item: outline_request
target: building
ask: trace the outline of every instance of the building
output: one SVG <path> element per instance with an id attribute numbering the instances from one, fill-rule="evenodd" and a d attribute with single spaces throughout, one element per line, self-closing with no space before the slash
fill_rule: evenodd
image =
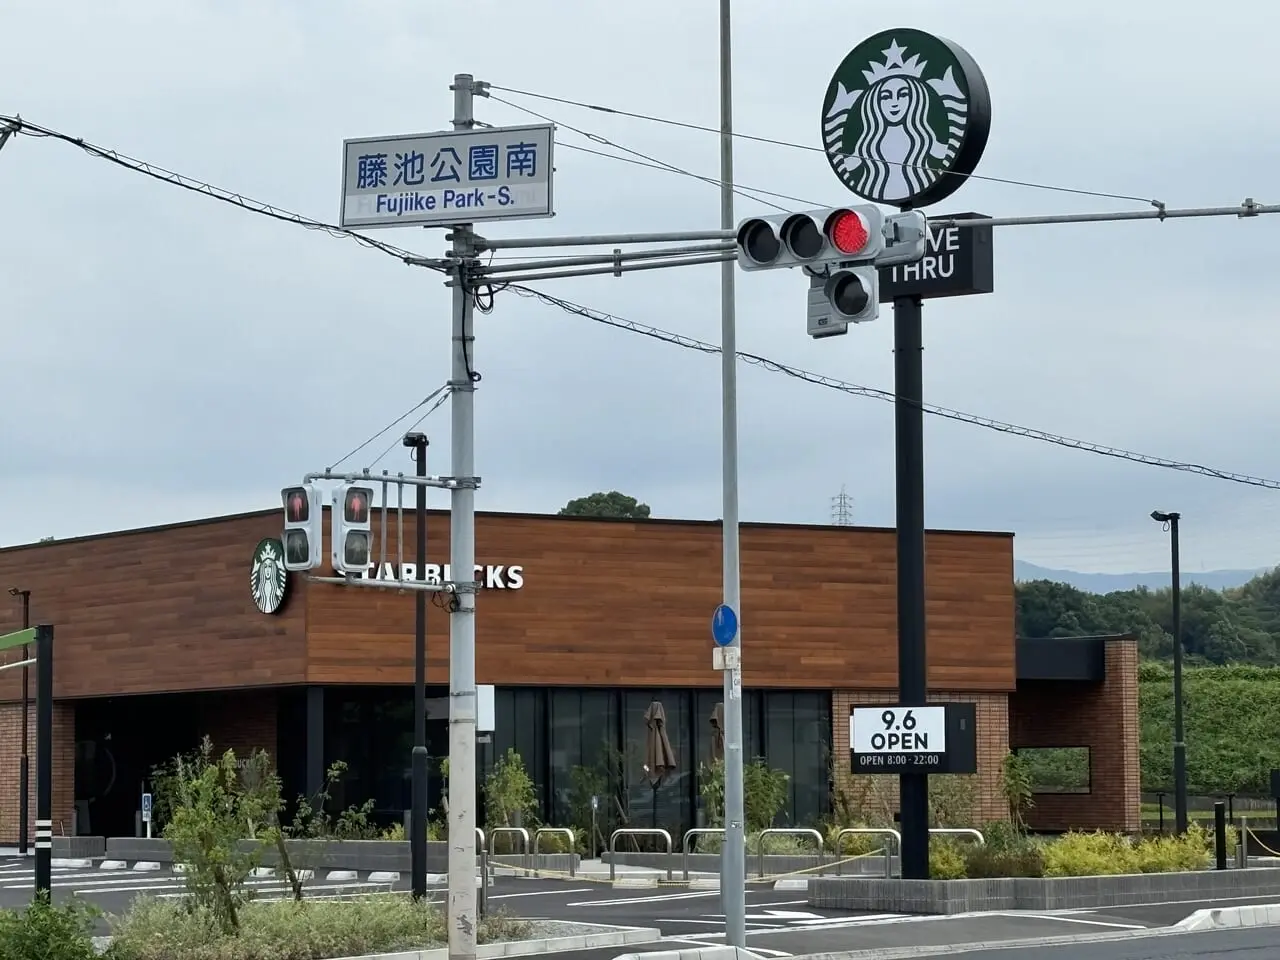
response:
<path id="1" fill-rule="evenodd" d="M 341 759 L 349 768 L 333 799 L 342 807 L 374 798 L 380 819 L 397 821 L 409 804 L 414 602 L 397 591 L 314 583 L 294 574 L 276 584 L 250 574 L 263 546 L 278 548 L 283 516 L 276 510 L 0 549 L 0 598 L 9 585 L 30 592 L 31 621 L 55 624 L 55 833 L 132 836 L 151 769 L 209 735 L 219 747 L 264 748 L 274 755 L 289 797 L 318 788 L 326 765 Z M 543 819 L 563 824 L 607 754 L 621 759 L 628 783 L 619 800 L 634 824 L 688 828 L 698 820 L 698 767 L 710 758 L 721 676 L 711 668 L 710 616 L 720 597 L 721 541 L 718 523 L 654 520 L 633 522 L 509 514 L 478 516 L 477 682 L 494 686 L 495 724 L 480 765 L 514 747 L 537 783 Z M 935 699 L 976 703 L 978 746 L 976 817 L 1005 816 L 999 769 L 1009 748 L 1084 747 L 1085 779 L 1036 802 L 1038 826 L 1138 828 L 1136 649 L 1131 639 L 1015 642 L 1012 535 L 934 531 L 927 533 L 929 680 Z M 886 529 L 748 524 L 741 529 L 746 749 L 790 775 L 786 821 L 810 824 L 861 787 L 849 778 L 849 711 L 854 704 L 892 703 L 896 679 L 894 533 Z M 0 671 L 0 843 L 16 840 L 21 670 Z M 447 612 L 428 604 L 429 749 L 436 761 L 447 755 Z M 656 698 L 663 704 L 678 771 L 654 790 L 639 770 L 647 707 Z M 440 566 L 448 559 L 448 514 L 430 513 L 429 561 Z M 20 626 L 17 603 L 0 609 L 0 633 Z M 405 550 L 413 550 L 412 517 L 406 517 Z"/>

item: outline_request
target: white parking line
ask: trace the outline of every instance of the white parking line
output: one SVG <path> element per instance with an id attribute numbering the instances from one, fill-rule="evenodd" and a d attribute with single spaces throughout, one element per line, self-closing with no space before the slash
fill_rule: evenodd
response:
<path id="1" fill-rule="evenodd" d="M 594 888 L 576 888 L 567 890 L 553 890 L 529 891 L 517 893 L 499 894 L 489 894 L 489 900 L 516 898 L 563 894 L 572 894 L 586 892 L 591 892 Z"/>
<path id="2" fill-rule="evenodd" d="M 590 906 L 603 906 L 626 905 L 642 903 L 676 901 L 719 896 L 719 890 L 709 891 L 660 895 L 597 900 L 579 901 L 565 904 L 569 907 Z"/>
<path id="3" fill-rule="evenodd" d="M 992 912 L 984 915 L 988 916 L 1018 919 L 1028 919 L 1082 924 L 1123 929 L 1147 929 L 1147 925 L 1143 924 L 1121 923 L 1110 921 L 1093 920 L 1081 917 L 1051 914 L 1012 912 Z"/>

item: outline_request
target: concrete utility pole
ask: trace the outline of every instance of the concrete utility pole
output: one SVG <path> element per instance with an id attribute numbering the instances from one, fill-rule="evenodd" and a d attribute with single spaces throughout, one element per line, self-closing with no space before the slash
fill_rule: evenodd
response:
<path id="1" fill-rule="evenodd" d="M 722 672 L 725 723 L 724 760 L 724 820 L 725 838 L 722 846 L 720 891 L 728 946 L 745 947 L 745 834 L 741 659 Z M 741 653 L 740 563 L 738 466 L 737 363 L 735 293 L 736 261 L 726 260 L 721 264 L 722 376 L 722 473 L 723 603 L 738 615 L 739 631 L 731 646 Z M 730 231 L 734 229 L 731 24 L 730 0 L 720 0 L 721 230 Z"/>
<path id="2" fill-rule="evenodd" d="M 461 223 L 451 228 L 457 282 L 452 291 L 451 443 L 451 471 L 457 484 L 451 491 L 450 540 L 451 569 L 458 588 L 450 613 L 450 647 L 448 891 L 449 960 L 476 960 L 478 913 L 476 887 L 476 734 L 474 535 L 475 470 L 474 465 L 474 397 L 477 378 L 474 374 L 473 292 L 467 274 L 474 253 L 472 226 Z M 476 83 L 470 74 L 457 74 L 451 87 L 454 94 L 453 129 L 466 132 L 474 126 L 473 97 Z"/>

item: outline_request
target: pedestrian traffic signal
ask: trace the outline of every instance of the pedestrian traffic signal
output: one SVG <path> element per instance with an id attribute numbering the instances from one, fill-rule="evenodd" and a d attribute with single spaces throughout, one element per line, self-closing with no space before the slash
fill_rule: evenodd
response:
<path id="1" fill-rule="evenodd" d="M 366 573 L 372 566 L 372 530 L 371 521 L 373 488 L 348 483 L 341 485 L 335 490 L 331 520 L 331 551 L 334 570 L 340 574 Z"/>
<path id="2" fill-rule="evenodd" d="M 321 533 L 321 507 L 319 491 L 310 486 L 293 486 L 282 489 L 282 498 L 285 514 L 283 537 L 284 567 L 290 571 L 305 571 L 319 566 L 322 552 Z"/>
<path id="3" fill-rule="evenodd" d="M 861 261 L 873 259 L 885 249 L 884 216 L 876 206 L 867 204 L 848 207 L 825 208 L 801 212 L 745 219 L 739 223 L 736 234 L 737 262 L 744 271 L 801 266 L 819 268 L 841 261 Z"/>

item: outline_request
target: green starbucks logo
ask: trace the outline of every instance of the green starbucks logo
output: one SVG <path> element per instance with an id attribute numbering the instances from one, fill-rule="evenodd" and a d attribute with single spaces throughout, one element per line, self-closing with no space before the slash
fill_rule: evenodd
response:
<path id="1" fill-rule="evenodd" d="M 823 146 L 832 169 L 849 190 L 865 200 L 903 207 L 922 207 L 952 194 L 975 168 L 985 148 L 990 122 L 990 103 L 985 80 L 977 66 L 965 51 L 946 40 L 910 28 L 885 31 L 858 44 L 839 65 L 827 90 L 823 111 Z"/>
<path id="2" fill-rule="evenodd" d="M 288 583 L 288 573 L 283 564 L 283 547 L 280 540 L 275 538 L 262 539 L 255 549 L 249 578 L 251 595 L 258 609 L 265 614 L 276 614 L 281 608 L 287 595 Z"/>

